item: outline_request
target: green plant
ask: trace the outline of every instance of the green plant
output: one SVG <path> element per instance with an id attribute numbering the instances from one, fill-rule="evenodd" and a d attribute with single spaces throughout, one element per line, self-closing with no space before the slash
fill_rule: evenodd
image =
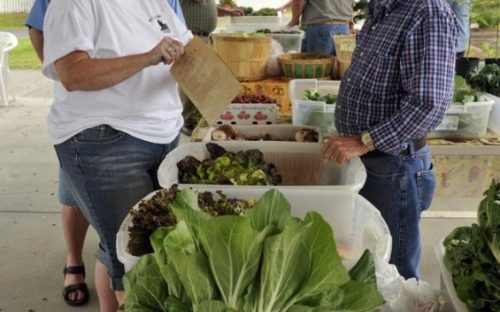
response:
<path id="1" fill-rule="evenodd" d="M 471 14 L 472 21 L 477 22 L 480 28 L 494 28 L 500 25 L 500 12 L 499 7 L 498 0 L 475 0 L 472 5 Z"/>
<path id="2" fill-rule="evenodd" d="M 476 89 L 483 92 L 487 92 L 500 97 L 500 67 L 496 64 L 490 64 L 485 66 L 481 70 L 472 72 L 467 79 L 471 86 Z"/>
<path id="3" fill-rule="evenodd" d="M 499 256 L 500 218 L 500 184 L 493 181 L 490 187 L 485 193 L 485 197 L 481 202 L 478 211 L 478 224 L 455 228 L 445 239 L 443 243 L 446 251 L 444 258 L 445 265 L 451 274 L 457 295 L 466 305 L 469 311 L 473 312 L 486 311 L 500 311 L 500 270 L 499 259 L 495 258 Z"/>
<path id="4" fill-rule="evenodd" d="M 275 190 L 267 191 L 244 216 L 223 216 L 215 218 L 203 213 L 197 205 L 197 195 L 195 191 L 186 189 L 179 194 L 172 205 L 172 210 L 179 221 L 175 226 L 160 228 L 150 237 L 155 254 L 144 256 L 124 278 L 126 295 L 125 307 L 128 312 L 168 311 L 259 312 L 318 312 L 335 311 L 352 312 L 370 311 L 385 301 L 376 288 L 374 259 L 369 252 L 365 252 L 350 272 L 345 269 L 337 252 L 333 232 L 330 226 L 318 213 L 311 211 L 302 219 L 292 217 L 290 205 L 281 193 Z"/>

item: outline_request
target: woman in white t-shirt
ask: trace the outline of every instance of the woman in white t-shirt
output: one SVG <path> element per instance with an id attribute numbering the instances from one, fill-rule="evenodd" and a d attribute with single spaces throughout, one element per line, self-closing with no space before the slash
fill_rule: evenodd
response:
<path id="1" fill-rule="evenodd" d="M 183 52 L 183 46 L 193 37 L 164 0 L 143 1 L 121 0 L 52 0 L 46 15 L 44 27 L 45 40 L 43 73 L 55 80 L 54 101 L 48 116 L 48 130 L 61 164 L 67 175 L 69 185 L 83 213 L 98 233 L 100 241 L 96 265 L 96 286 L 100 301 L 101 311 L 116 311 L 123 294 L 122 277 L 124 273 L 123 265 L 117 260 L 115 240 L 119 226 L 133 204 L 158 187 L 156 171 L 164 156 L 177 145 L 179 132 L 183 122 L 181 115 L 182 107 L 177 91 L 176 82 L 169 72 L 169 67 Z"/>

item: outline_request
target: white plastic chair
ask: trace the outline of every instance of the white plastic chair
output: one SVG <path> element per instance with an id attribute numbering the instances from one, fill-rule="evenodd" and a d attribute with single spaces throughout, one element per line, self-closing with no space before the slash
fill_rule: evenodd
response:
<path id="1" fill-rule="evenodd" d="M 16 36 L 11 33 L 7 32 L 0 32 L 0 93 L 2 100 L 4 106 L 8 106 L 8 95 L 7 91 L 8 79 L 10 72 L 8 61 L 8 52 L 14 48 L 18 45 L 18 40 Z"/>

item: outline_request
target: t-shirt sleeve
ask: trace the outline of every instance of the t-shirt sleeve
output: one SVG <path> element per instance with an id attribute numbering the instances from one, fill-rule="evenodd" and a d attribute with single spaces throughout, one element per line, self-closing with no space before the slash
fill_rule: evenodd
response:
<path id="1" fill-rule="evenodd" d="M 44 19 L 49 2 L 49 0 L 35 0 L 27 19 L 25 23 L 26 26 L 37 29 L 41 31 L 43 31 L 43 27 Z"/>
<path id="2" fill-rule="evenodd" d="M 53 0 L 47 12 L 44 24 L 44 55 L 45 57 L 42 69 L 43 74 L 52 79 L 58 80 L 58 75 L 53 65 L 56 61 L 74 51 L 83 51 L 88 53 L 90 57 L 94 57 L 94 44 L 93 40 L 95 31 L 95 22 L 94 13 L 90 5 L 90 1 L 81 1 Z"/>

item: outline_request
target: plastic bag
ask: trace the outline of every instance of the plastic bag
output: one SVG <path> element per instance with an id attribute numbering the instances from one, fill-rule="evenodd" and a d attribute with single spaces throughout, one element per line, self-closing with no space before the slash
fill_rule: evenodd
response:
<path id="1" fill-rule="evenodd" d="M 272 77 L 276 77 L 281 75 L 278 62 L 277 59 L 278 55 L 284 54 L 284 53 L 283 49 L 280 43 L 275 40 L 272 40 L 271 45 L 269 56 L 267 64 L 267 76 Z"/>
<path id="2" fill-rule="evenodd" d="M 395 266 L 380 259 L 376 259 L 376 267 L 377 287 L 386 301 L 385 305 L 376 309 L 376 311 L 387 312 L 439 312 L 443 303 L 443 297 L 440 291 L 433 288 L 423 280 L 418 281 L 414 278 L 406 280 L 399 274 Z"/>

